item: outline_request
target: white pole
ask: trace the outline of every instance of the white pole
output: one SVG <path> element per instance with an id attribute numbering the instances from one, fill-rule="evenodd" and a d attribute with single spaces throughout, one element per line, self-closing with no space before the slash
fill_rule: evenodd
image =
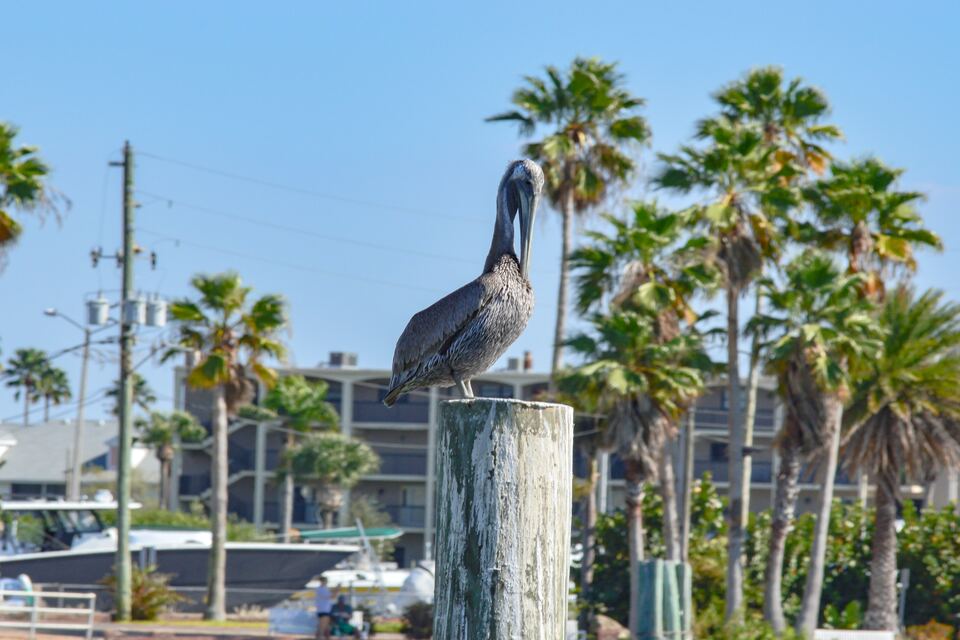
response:
<path id="1" fill-rule="evenodd" d="M 84 340 L 82 356 L 81 374 L 78 395 L 77 416 L 75 425 L 69 488 L 68 493 L 68 500 L 80 500 L 83 454 L 82 437 L 84 426 L 84 413 L 90 341 L 90 328 L 84 328 Z"/>

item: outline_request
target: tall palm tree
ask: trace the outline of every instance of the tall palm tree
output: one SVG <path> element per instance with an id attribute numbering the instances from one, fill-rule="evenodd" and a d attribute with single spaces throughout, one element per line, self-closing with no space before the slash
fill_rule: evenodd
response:
<path id="1" fill-rule="evenodd" d="M 785 414 L 783 424 L 774 444 L 781 461 L 776 481 L 773 516 L 765 578 L 764 616 L 779 635 L 785 630 L 781 586 L 785 543 L 794 515 L 801 464 L 824 452 L 839 424 L 837 420 L 849 387 L 847 369 L 849 360 L 870 355 L 879 348 L 879 330 L 872 316 L 873 305 L 858 294 L 863 278 L 857 274 L 843 275 L 829 257 L 819 252 L 806 252 L 787 265 L 782 285 L 767 277 L 759 283 L 770 310 L 753 318 L 748 326 L 756 335 L 768 338 L 768 366 L 777 377 Z"/>
<path id="2" fill-rule="evenodd" d="M 322 514 L 325 528 L 332 528 L 333 517 L 343 503 L 344 493 L 358 482 L 362 476 L 379 469 L 379 457 L 370 447 L 361 441 L 338 433 L 327 432 L 310 435 L 284 452 L 281 467 L 283 473 L 313 485 L 316 505 Z"/>
<path id="3" fill-rule="evenodd" d="M 563 379 L 564 387 L 575 393 L 591 396 L 606 418 L 604 447 L 617 452 L 624 463 L 627 500 L 631 582 L 630 628 L 634 635 L 638 629 L 637 589 L 639 585 L 639 561 L 643 559 L 643 531 L 641 501 L 644 482 L 660 478 L 665 499 L 675 503 L 674 488 L 668 478 L 661 477 L 661 460 L 664 456 L 664 443 L 674 437 L 678 418 L 702 392 L 704 387 L 704 372 L 710 367 L 698 333 L 692 331 L 664 340 L 657 335 L 655 315 L 641 311 L 615 309 L 606 314 L 595 314 L 591 319 L 592 333 L 575 336 L 567 343 L 587 362 Z M 677 528 L 676 509 L 671 523 L 665 522 L 665 538 L 674 537 Z"/>
<path id="4" fill-rule="evenodd" d="M 783 238 L 776 226 L 799 201 L 798 189 L 809 170 L 822 171 L 830 156 L 821 143 L 841 136 L 837 127 L 819 122 L 830 110 L 825 95 L 796 78 L 785 84 L 782 70 L 772 67 L 754 70 L 714 94 L 721 114 L 698 122 L 696 137 L 706 144 L 702 149 L 684 145 L 678 154 L 660 154 L 664 165 L 655 182 L 658 186 L 685 193 L 701 189 L 710 193 L 711 203 L 699 208 L 702 227 L 713 243 L 707 259 L 715 261 L 724 273 L 727 309 L 727 397 L 730 450 L 730 494 L 726 618 L 740 615 L 743 600 L 744 540 L 749 501 L 749 463 L 743 459 L 752 433 L 752 418 L 755 412 L 759 361 L 757 343 L 752 347 L 746 415 L 741 412 L 739 358 L 739 299 L 766 263 L 779 255 Z"/>
<path id="5" fill-rule="evenodd" d="M 625 183 L 636 169 L 630 148 L 647 142 L 651 136 L 648 124 L 636 111 L 645 103 L 624 88 L 624 77 L 617 69 L 616 63 L 607 63 L 598 59 L 577 57 L 564 72 L 553 66 L 545 67 L 545 77 L 525 76 L 525 86 L 513 92 L 512 101 L 516 109 L 487 118 L 488 122 L 504 121 L 518 123 L 521 136 L 533 137 L 540 126 L 548 131 L 543 138 L 523 145 L 523 154 L 537 161 L 544 170 L 547 196 L 553 207 L 561 213 L 563 229 L 560 274 L 551 371 L 554 377 L 562 366 L 562 351 L 565 338 L 569 271 L 568 260 L 573 244 L 573 219 L 575 214 L 583 213 L 604 200 L 610 190 Z"/>
<path id="6" fill-rule="evenodd" d="M 920 247 L 942 248 L 940 237 L 924 227 L 915 205 L 922 197 L 920 193 L 895 191 L 895 184 L 902 171 L 887 167 L 874 158 L 850 163 L 834 163 L 830 175 L 803 189 L 804 199 L 813 206 L 814 219 L 806 224 L 791 224 L 787 226 L 796 237 L 825 247 L 847 252 L 848 272 L 862 274 L 861 295 L 873 300 L 883 300 L 886 280 L 897 271 L 912 273 L 915 269 L 914 251 Z M 813 629 L 817 622 L 822 591 L 830 507 L 833 497 L 833 481 L 831 477 L 826 479 L 819 496 L 818 519 L 801 607 L 799 628 Z M 835 432 L 824 465 L 829 469 L 836 468 L 840 445 L 840 432 Z"/>
<path id="7" fill-rule="evenodd" d="M 922 480 L 930 468 L 960 468 L 960 304 L 944 301 L 942 291 L 928 291 L 918 296 L 902 286 L 886 298 L 880 317 L 885 336 L 879 357 L 860 360 L 855 368 L 856 384 L 846 417 L 850 428 L 843 445 L 845 464 L 853 471 L 870 472 L 876 480 L 876 506 L 867 612 L 864 619 L 865 629 L 896 630 L 898 626 L 896 582 L 896 510 L 902 476 L 908 481 Z"/>
<path id="8" fill-rule="evenodd" d="M 683 322 L 693 322 L 697 319 L 688 300 L 700 289 L 715 286 L 717 276 L 703 265 L 690 261 L 690 255 L 700 250 L 703 244 L 701 239 L 692 239 L 681 245 L 681 240 L 689 221 L 688 215 L 669 212 L 660 208 L 656 203 L 635 202 L 623 219 L 608 215 L 602 217 L 611 229 L 609 233 L 594 231 L 587 234 L 590 242 L 573 253 L 569 262 L 575 273 L 576 296 L 574 305 L 581 314 L 602 309 L 604 304 L 617 309 L 639 309 L 651 314 L 655 339 L 665 343 L 678 335 Z M 674 490 L 672 456 L 669 451 L 672 439 L 666 439 L 660 461 L 660 487 L 664 501 L 664 533 L 669 559 L 679 559 L 680 546 L 676 498 Z M 590 532 L 596 523 L 587 521 L 585 531 Z M 584 544 L 589 548 L 593 541 L 585 539 Z M 669 431 L 676 432 L 675 426 Z"/>
<path id="9" fill-rule="evenodd" d="M 328 384 L 322 380 L 308 381 L 302 376 L 288 376 L 279 380 L 264 399 L 263 406 L 273 411 L 281 418 L 285 433 L 285 450 L 294 446 L 297 434 L 305 434 L 316 428 L 335 429 L 340 421 L 335 407 L 327 401 Z M 284 474 L 283 482 L 282 524 L 281 528 L 283 541 L 288 542 L 293 519 L 294 481 L 292 474 Z"/>
<path id="10" fill-rule="evenodd" d="M 172 411 L 170 412 L 151 412 L 149 420 L 139 420 L 137 425 L 140 430 L 139 442 L 153 447 L 155 455 L 160 463 L 160 480 L 159 503 L 161 509 L 168 509 L 172 486 L 172 464 L 176 449 L 181 442 L 201 442 L 206 436 L 207 432 L 190 413 L 182 411 Z"/>
<path id="11" fill-rule="evenodd" d="M 16 127 L 8 123 L 0 122 L 0 267 L 5 253 L 16 241 L 22 232 L 22 226 L 13 216 L 14 211 L 27 212 L 39 215 L 42 221 L 49 213 L 57 217 L 62 209 L 69 207 L 69 202 L 45 183 L 50 169 L 37 155 L 37 147 L 27 146 L 18 146 L 15 139 L 19 132 Z"/>
<path id="12" fill-rule="evenodd" d="M 44 422 L 49 421 L 49 411 L 51 404 L 58 405 L 70 399 L 72 395 L 69 380 L 65 371 L 57 367 L 49 366 L 42 373 L 35 390 L 36 394 L 43 399 L 44 405 Z"/>
<path id="13" fill-rule="evenodd" d="M 172 317 L 179 322 L 178 350 L 168 352 L 168 358 L 185 348 L 199 354 L 198 363 L 188 372 L 187 383 L 193 387 L 211 389 L 213 393 L 212 422 L 213 444 L 211 479 L 211 519 L 212 539 L 205 618 L 219 620 L 225 619 L 225 548 L 227 523 L 228 435 L 228 420 L 242 404 L 248 402 L 254 390 L 251 378 L 258 378 L 270 387 L 276 382 L 276 372 L 261 361 L 265 357 L 282 358 L 286 349 L 275 336 L 287 323 L 286 302 L 278 295 L 266 295 L 250 302 L 251 288 L 244 286 L 238 273 L 229 272 L 211 276 L 197 275 L 190 280 L 199 295 L 197 300 L 182 299 L 174 302 L 170 309 Z"/>
<path id="14" fill-rule="evenodd" d="M 7 367 L 2 374 L 7 378 L 6 386 L 18 388 L 14 395 L 15 400 L 22 396 L 24 401 L 23 416 L 23 426 L 29 426 L 29 405 L 38 400 L 37 387 L 43 375 L 50 367 L 48 356 L 44 351 L 32 348 L 22 348 L 16 350 L 13 357 L 9 359 Z"/>

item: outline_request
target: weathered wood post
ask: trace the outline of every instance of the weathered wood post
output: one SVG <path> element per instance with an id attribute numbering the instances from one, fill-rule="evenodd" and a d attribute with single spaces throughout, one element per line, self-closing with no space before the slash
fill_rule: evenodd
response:
<path id="1" fill-rule="evenodd" d="M 441 404 L 437 452 L 436 561 L 434 636 L 435 640 L 558 640 L 564 638 L 570 568 L 572 481 L 573 410 L 566 405 L 484 398 L 449 401 Z"/>

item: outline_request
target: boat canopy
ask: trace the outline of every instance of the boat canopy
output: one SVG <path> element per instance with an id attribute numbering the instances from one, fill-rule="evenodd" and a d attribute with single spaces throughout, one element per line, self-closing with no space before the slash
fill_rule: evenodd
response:
<path id="1" fill-rule="evenodd" d="M 365 528 L 361 534 L 360 528 L 352 528 L 323 529 L 317 530 L 300 531 L 300 537 L 305 540 L 310 541 L 351 540 L 360 539 L 365 536 L 371 540 L 386 540 L 398 538 L 403 534 L 403 530 L 392 527 L 379 527 Z"/>
<path id="2" fill-rule="evenodd" d="M 49 500 L 0 500 L 0 511 L 19 512 L 52 511 L 113 511 L 119 509 L 116 501 L 71 501 Z M 133 509 L 139 509 L 143 505 L 132 501 L 129 506 Z"/>

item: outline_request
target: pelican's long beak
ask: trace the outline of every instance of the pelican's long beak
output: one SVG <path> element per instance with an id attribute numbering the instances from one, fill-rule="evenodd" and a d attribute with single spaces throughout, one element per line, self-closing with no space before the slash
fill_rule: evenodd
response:
<path id="1" fill-rule="evenodd" d="M 520 271 L 523 278 L 529 279 L 529 268 L 531 256 L 532 236 L 533 223 L 539 201 L 539 194 L 530 192 L 525 187 L 519 190 L 519 212 L 521 248 L 520 261 Z"/>

